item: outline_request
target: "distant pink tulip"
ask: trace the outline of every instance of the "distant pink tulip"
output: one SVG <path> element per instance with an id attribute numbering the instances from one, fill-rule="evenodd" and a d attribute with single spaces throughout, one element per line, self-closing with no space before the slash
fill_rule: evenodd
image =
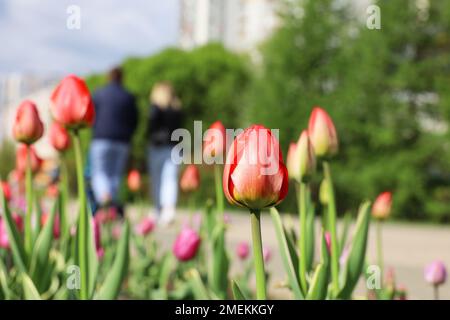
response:
<path id="1" fill-rule="evenodd" d="M 60 236 L 60 222 L 59 215 L 56 215 L 55 218 L 53 228 L 53 235 L 55 239 L 58 239 Z M 48 213 L 43 213 L 41 216 L 41 226 L 45 226 L 49 218 L 50 217 Z"/>
<path id="2" fill-rule="evenodd" d="M 447 274 L 446 268 L 443 262 L 438 260 L 431 262 L 428 266 L 425 267 L 424 272 L 424 276 L 426 281 L 430 284 L 434 286 L 438 286 L 444 284 L 446 280 Z"/>
<path id="3" fill-rule="evenodd" d="M 172 250 L 177 259 L 181 261 L 187 261 L 193 259 L 197 253 L 199 246 L 201 242 L 201 238 L 196 231 L 190 228 L 184 228 L 179 234 L 176 239 L 173 246 Z"/>
<path id="4" fill-rule="evenodd" d="M 183 173 L 180 180 L 180 187 L 183 192 L 191 192 L 195 191 L 199 188 L 200 184 L 200 174 L 197 166 L 193 164 L 189 164 L 186 168 Z"/>
<path id="5" fill-rule="evenodd" d="M 270 261 L 272 256 L 272 252 L 270 248 L 268 247 L 263 247 L 263 257 L 265 262 L 269 262 Z"/>
<path id="6" fill-rule="evenodd" d="M 248 257 L 250 249 L 249 250 L 249 246 L 247 242 L 242 242 L 238 244 L 236 252 L 238 257 L 242 260 L 244 260 Z"/>
<path id="7" fill-rule="evenodd" d="M 387 218 L 390 214 L 391 213 L 392 199 L 392 193 L 390 192 L 383 192 L 378 196 L 373 205 L 372 210 L 372 216 L 377 219 L 383 220 Z"/>
<path id="8" fill-rule="evenodd" d="M 121 233 L 121 229 L 122 229 L 120 224 L 116 225 L 115 225 L 112 230 L 112 236 L 114 240 L 118 240 L 120 237 Z"/>
<path id="9" fill-rule="evenodd" d="M 12 213 L 12 217 L 17 227 L 17 230 L 22 233 L 24 224 L 23 225 L 23 220 L 22 216 L 16 213 Z"/>
<path id="10" fill-rule="evenodd" d="M 326 243 L 326 245 L 328 249 L 329 252 L 331 252 L 331 236 L 330 232 L 326 231 L 324 235 Z"/>
<path id="11" fill-rule="evenodd" d="M 6 224 L 5 223 L 1 216 L 0 218 L 0 248 L 9 249 L 10 246 L 9 241 Z"/>
<path id="12" fill-rule="evenodd" d="M 154 230 L 156 224 L 154 218 L 150 217 L 146 217 L 139 222 L 135 227 L 135 233 L 141 236 L 145 236 L 147 235 Z"/>
<path id="13" fill-rule="evenodd" d="M 3 181 L 0 181 L 0 188 L 2 188 L 3 194 L 5 198 L 6 201 L 8 202 L 11 198 L 12 192 L 11 194 L 11 189 L 8 183 Z"/>

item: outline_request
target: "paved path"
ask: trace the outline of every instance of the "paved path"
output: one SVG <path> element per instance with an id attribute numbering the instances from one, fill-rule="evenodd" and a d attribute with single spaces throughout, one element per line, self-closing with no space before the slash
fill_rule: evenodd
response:
<path id="1" fill-rule="evenodd" d="M 440 259 L 450 268 L 450 226 L 438 226 L 391 223 L 385 225 L 383 232 L 385 267 L 395 267 L 397 283 L 403 284 L 407 287 L 410 298 L 421 299 L 431 299 L 433 290 L 423 281 L 423 271 L 424 265 L 435 259 Z M 284 289 L 278 289 L 276 285 L 285 279 L 285 275 L 279 254 L 276 250 L 277 244 L 274 229 L 269 215 L 262 215 L 262 223 L 263 243 L 271 248 L 273 252 L 273 258 L 266 267 L 272 272 L 270 290 L 274 298 L 290 298 L 289 292 Z M 228 233 L 227 239 L 231 254 L 234 256 L 236 245 L 241 241 L 251 241 L 249 216 L 243 213 L 239 214 L 231 213 L 231 223 Z M 186 219 L 185 215 L 179 214 L 176 225 L 166 229 L 159 229 L 156 236 L 165 246 L 169 247 L 182 220 Z M 370 233 L 369 252 L 369 262 L 375 262 L 375 231 L 373 227 Z M 441 298 L 450 299 L 450 286 L 447 282 L 440 290 Z M 364 282 L 360 281 L 358 292 L 364 293 Z M 298 223 L 295 219 L 284 219 L 288 223 Z M 232 273 L 238 266 L 235 262 L 232 266 Z"/>

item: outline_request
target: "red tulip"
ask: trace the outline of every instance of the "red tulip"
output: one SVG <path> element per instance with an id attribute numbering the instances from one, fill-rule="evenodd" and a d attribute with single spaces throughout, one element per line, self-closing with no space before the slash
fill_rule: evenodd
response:
<path id="1" fill-rule="evenodd" d="M 224 126 L 220 121 L 215 121 L 210 127 L 206 133 L 204 139 L 203 151 L 203 155 L 204 159 L 207 164 L 213 164 L 215 159 L 219 158 L 222 159 L 222 157 L 225 153 L 226 147 L 226 130 Z"/>
<path id="2" fill-rule="evenodd" d="M 190 192 L 194 191 L 198 189 L 200 184 L 200 174 L 198 168 L 193 164 L 189 164 L 186 168 L 183 173 L 180 182 L 180 187 L 183 192 Z"/>
<path id="3" fill-rule="evenodd" d="M 15 121 L 13 127 L 13 134 L 14 138 L 18 141 L 29 145 L 33 143 L 42 137 L 44 129 L 44 127 L 39 115 L 36 105 L 31 101 L 27 100 L 21 103 L 17 111 Z"/>
<path id="4" fill-rule="evenodd" d="M 62 80 L 52 93 L 51 98 L 51 111 L 56 121 L 69 128 L 77 128 L 89 126 L 93 124 L 95 113 L 94 106 L 88 88 L 83 80 L 74 75 L 69 75 Z"/>
<path id="5" fill-rule="evenodd" d="M 31 168 L 32 172 L 35 173 L 40 169 L 42 163 L 42 159 L 38 157 L 38 156 L 35 151 L 35 150 L 32 146 L 28 146 L 24 144 L 22 144 L 18 146 L 16 153 L 16 170 L 21 174 L 25 173 L 26 172 L 27 162 L 27 153 L 29 152 L 30 156 L 30 160 Z"/>
<path id="6" fill-rule="evenodd" d="M 392 193 L 390 192 L 383 192 L 378 196 L 373 205 L 372 210 L 372 216 L 377 219 L 385 219 L 390 215 L 392 203 Z"/>
<path id="7" fill-rule="evenodd" d="M 16 225 L 18 231 L 20 232 L 24 231 L 23 230 L 24 225 L 22 216 L 16 213 L 13 213 L 12 215 L 12 219 L 13 219 Z"/>
<path id="8" fill-rule="evenodd" d="M 59 194 L 59 188 L 57 184 L 52 184 L 48 186 L 46 191 L 46 195 L 51 198 L 57 198 Z"/>
<path id="9" fill-rule="evenodd" d="M 94 236 L 95 246 L 97 250 L 97 254 L 102 247 L 101 240 L 101 226 L 99 222 L 97 220 L 93 219 L 92 222 L 92 226 L 94 230 Z"/>
<path id="10" fill-rule="evenodd" d="M 60 124 L 56 122 L 54 122 L 51 127 L 49 132 L 50 142 L 55 149 L 61 152 L 65 151 L 69 148 L 70 144 L 70 138 L 69 134 L 65 128 L 65 127 Z"/>
<path id="11" fill-rule="evenodd" d="M 188 227 L 183 229 L 177 237 L 175 241 L 172 249 L 173 253 L 178 260 L 183 261 L 187 261 L 193 259 L 197 253 L 199 246 L 201 242 L 201 238 L 196 231 Z"/>
<path id="12" fill-rule="evenodd" d="M 248 243 L 246 242 L 240 242 L 237 248 L 237 255 L 241 260 L 245 260 L 248 257 L 250 249 Z"/>
<path id="13" fill-rule="evenodd" d="M 338 140 L 336 130 L 332 120 L 326 111 L 319 107 L 314 107 L 311 115 L 309 120 L 308 133 L 310 138 L 313 145 L 316 156 L 321 157 L 332 156 L 338 152 Z"/>
<path id="14" fill-rule="evenodd" d="M 233 142 L 228 152 L 227 159 L 224 169 L 223 182 L 223 187 L 225 195 L 230 203 L 248 208 L 252 210 L 258 210 L 277 205 L 284 199 L 287 194 L 288 188 L 288 173 L 284 164 L 279 144 L 276 138 L 272 135 L 271 131 L 259 125 L 253 125 L 238 136 Z"/>
<path id="15" fill-rule="evenodd" d="M 11 189 L 8 183 L 6 182 L 0 181 L 0 186 L 2 189 L 2 191 L 6 201 L 10 201 L 12 193 L 11 194 Z"/>
<path id="16" fill-rule="evenodd" d="M 53 235 L 55 239 L 58 239 L 60 236 L 61 231 L 60 228 L 60 223 L 59 216 L 57 215 L 55 215 L 54 223 L 53 228 Z M 44 227 L 48 221 L 48 220 L 50 217 L 48 213 L 43 213 L 41 216 L 41 226 Z"/>
<path id="17" fill-rule="evenodd" d="M 147 235 L 154 230 L 155 225 L 155 221 L 154 219 L 150 217 L 145 217 L 135 228 L 135 233 L 142 236 L 146 236 Z"/>
<path id="18" fill-rule="evenodd" d="M 141 186 L 141 176 L 138 170 L 131 170 L 129 173 L 127 180 L 128 184 L 128 188 L 133 192 L 137 192 L 140 190 Z"/>

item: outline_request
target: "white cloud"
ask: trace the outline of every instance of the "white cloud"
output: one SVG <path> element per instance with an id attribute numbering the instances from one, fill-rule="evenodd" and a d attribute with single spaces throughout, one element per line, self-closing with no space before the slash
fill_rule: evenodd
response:
<path id="1" fill-rule="evenodd" d="M 4 42 L 0 51 L 0 72 L 27 71 L 43 73 L 66 73 L 70 72 L 83 73 L 104 69 L 130 55 L 144 55 L 152 53 L 166 46 L 176 44 L 178 31 L 178 0 L 157 1 L 153 0 L 136 0 L 132 1 L 110 0 L 99 0 L 95 1 L 83 0 L 0 0 L 0 37 Z M 78 5 L 81 9 L 81 30 L 70 30 L 66 29 L 67 7 L 73 4 Z"/>

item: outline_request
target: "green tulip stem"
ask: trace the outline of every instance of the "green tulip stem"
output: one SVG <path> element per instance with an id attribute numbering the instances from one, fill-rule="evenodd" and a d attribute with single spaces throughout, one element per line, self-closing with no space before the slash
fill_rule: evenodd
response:
<path id="1" fill-rule="evenodd" d="M 333 292 L 336 297 L 339 292 L 339 255 L 338 251 L 339 247 L 337 239 L 336 224 L 337 216 L 333 183 L 332 181 L 331 170 L 328 161 L 324 160 L 323 163 L 324 176 L 327 181 L 328 185 L 328 219 L 329 228 L 331 239 L 331 264 L 332 286 Z"/>
<path id="2" fill-rule="evenodd" d="M 376 224 L 376 228 L 377 232 L 376 231 L 377 241 L 377 253 L 378 265 L 380 269 L 381 273 L 381 278 L 383 278 L 384 268 L 383 254 L 382 241 L 382 221 L 379 219 L 378 219 Z"/>
<path id="3" fill-rule="evenodd" d="M 24 233 L 25 251 L 28 257 L 31 257 L 32 247 L 33 247 L 32 224 L 33 199 L 33 187 L 31 161 L 31 153 L 30 146 L 27 146 L 26 165 L 26 179 L 25 183 L 26 193 L 26 211 L 25 220 Z"/>
<path id="4" fill-rule="evenodd" d="M 307 190 L 308 186 L 305 182 L 300 182 L 298 199 L 299 199 L 300 226 L 299 247 L 299 252 L 300 256 L 299 263 L 299 267 L 300 275 L 299 273 L 300 284 L 302 288 L 304 293 L 306 293 L 308 289 L 307 287 L 306 274 L 307 270 L 306 259 L 307 235 L 306 237 L 307 229 L 307 208 L 306 204 L 307 196 Z"/>
<path id="5" fill-rule="evenodd" d="M 60 192 L 61 196 L 60 207 L 60 220 L 62 237 L 61 238 L 65 240 L 69 238 L 69 223 L 67 217 L 67 205 L 69 196 L 68 173 L 67 167 L 64 155 L 61 156 L 60 171 Z"/>
<path id="6" fill-rule="evenodd" d="M 89 295 L 88 280 L 88 268 L 87 264 L 88 256 L 87 238 L 88 224 L 88 215 L 86 198 L 84 176 L 81 142 L 78 131 L 75 131 L 73 136 L 77 174 L 78 194 L 79 199 L 80 213 L 78 226 L 79 237 L 78 252 L 81 282 L 80 297 L 83 300 L 88 299 Z"/>
<path id="7" fill-rule="evenodd" d="M 434 300 L 439 300 L 439 287 L 438 285 L 434 285 L 433 287 L 434 291 L 433 289 L 434 295 Z"/>
<path id="8" fill-rule="evenodd" d="M 223 214 L 224 210 L 224 197 L 222 187 L 222 182 L 221 167 L 218 165 L 214 165 L 215 183 L 216 200 L 217 212 L 221 214 Z"/>
<path id="9" fill-rule="evenodd" d="M 256 278 L 256 298 L 259 300 L 266 300 L 266 278 L 265 273 L 263 252 L 262 245 L 261 229 L 260 218 L 260 210 L 250 210 L 251 216 L 252 238 L 253 247 L 254 263 Z"/>

